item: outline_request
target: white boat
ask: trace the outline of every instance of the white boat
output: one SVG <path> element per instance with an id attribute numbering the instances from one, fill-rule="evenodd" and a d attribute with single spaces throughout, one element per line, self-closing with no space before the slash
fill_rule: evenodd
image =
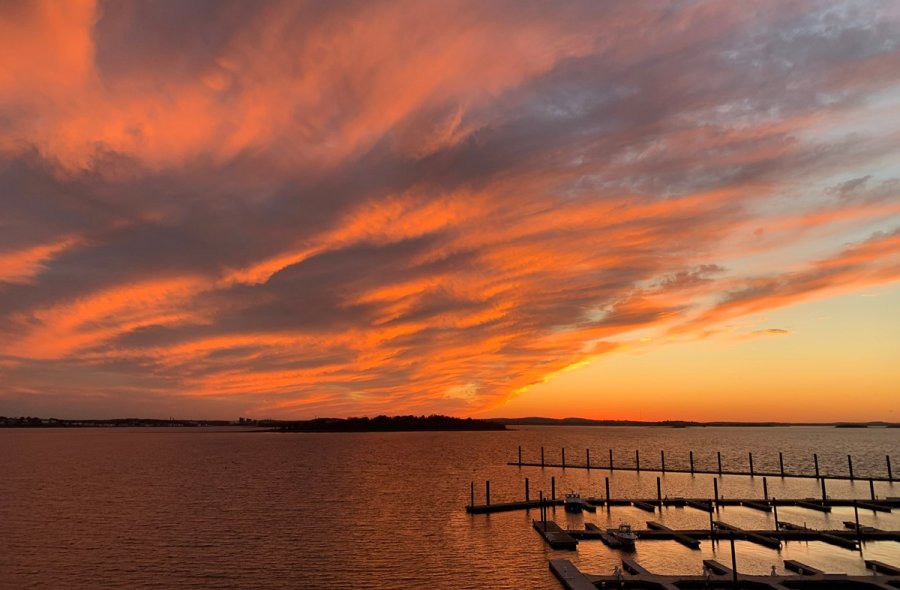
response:
<path id="1" fill-rule="evenodd" d="M 618 541 L 623 545 L 633 546 L 637 538 L 636 534 L 632 531 L 631 525 L 622 522 L 617 529 L 610 529 L 609 533 Z"/>
<path id="2" fill-rule="evenodd" d="M 582 512 L 584 506 L 583 501 L 578 494 L 573 491 L 567 494 L 565 498 L 564 505 L 565 511 L 573 513 L 578 513 Z"/>

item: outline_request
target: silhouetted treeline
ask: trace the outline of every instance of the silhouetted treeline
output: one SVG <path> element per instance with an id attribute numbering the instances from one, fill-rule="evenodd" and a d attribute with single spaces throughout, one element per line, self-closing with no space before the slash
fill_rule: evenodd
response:
<path id="1" fill-rule="evenodd" d="M 89 427 L 189 427 L 212 426 L 227 426 L 235 423 L 225 420 L 188 420 L 166 419 L 127 418 L 111 419 L 68 419 L 44 418 L 29 416 L 12 417 L 0 416 L 0 427 L 40 427 L 44 428 Z"/>
<path id="2" fill-rule="evenodd" d="M 381 415 L 373 418 L 363 417 L 354 417 L 345 419 L 331 418 L 324 418 L 302 421 L 283 423 L 279 426 L 279 430 L 287 432 L 377 432 L 400 431 L 488 431 L 505 430 L 507 426 L 494 422 L 469 418 L 463 419 L 439 415 L 421 416 L 387 416 Z"/>

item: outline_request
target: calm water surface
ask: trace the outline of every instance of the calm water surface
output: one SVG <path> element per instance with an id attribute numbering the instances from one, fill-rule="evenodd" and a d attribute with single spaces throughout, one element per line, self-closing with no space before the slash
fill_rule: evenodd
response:
<path id="1" fill-rule="evenodd" d="M 522 499 L 527 476 L 534 496 L 556 476 L 558 494 L 573 488 L 585 495 L 600 495 L 607 475 L 614 496 L 655 496 L 657 474 L 508 467 L 521 444 L 527 460 L 537 460 L 544 445 L 548 461 L 558 461 L 561 447 L 567 447 L 567 461 L 584 463 L 584 449 L 591 448 L 593 463 L 605 462 L 612 447 L 618 462 L 633 463 L 635 448 L 640 450 L 642 467 L 658 466 L 660 449 L 665 449 L 667 467 L 687 466 L 688 450 L 694 449 L 696 466 L 715 466 L 715 452 L 721 449 L 726 466 L 746 468 L 747 452 L 752 450 L 756 470 L 777 470 L 779 450 L 784 452 L 787 471 L 812 471 L 812 453 L 817 451 L 823 473 L 847 473 L 846 454 L 854 456 L 854 469 L 860 476 L 885 474 L 885 455 L 891 455 L 897 472 L 900 468 L 900 429 L 746 428 L 531 427 L 505 432 L 473 433 L 291 434 L 165 429 L 0 430 L 0 588 L 560 588 L 546 567 L 548 559 L 565 557 L 589 573 L 609 573 L 623 555 L 595 541 L 583 541 L 576 552 L 550 551 L 529 525 L 537 511 L 468 516 L 464 511 L 472 481 L 476 481 L 477 503 L 483 502 L 484 480 L 491 479 L 492 502 Z M 764 573 L 785 559 L 796 559 L 829 571 L 864 572 L 863 557 L 900 565 L 900 542 L 866 543 L 862 554 L 818 543 L 791 542 L 779 552 L 738 542 L 738 565 L 742 571 Z M 630 557 L 659 572 L 700 572 L 702 558 L 730 561 L 730 549 L 704 541 L 698 552 L 669 541 L 642 541 Z M 609 527 L 627 521 L 643 529 L 646 520 L 660 520 L 675 528 L 708 527 L 707 514 L 690 509 L 667 508 L 662 516 L 624 507 L 594 514 L 570 515 L 559 509 L 550 515 L 565 528 L 583 528 L 585 521 Z M 780 520 L 841 529 L 843 520 L 853 520 L 853 509 L 836 509 L 829 515 L 788 507 L 779 511 Z M 665 495 L 712 496 L 711 476 L 663 475 Z M 819 495 L 817 481 L 769 478 L 770 495 L 788 497 Z M 727 497 L 761 496 L 761 478 L 724 476 L 719 491 Z M 726 508 L 718 516 L 728 523 L 760 528 L 773 526 L 772 515 L 739 508 Z M 869 482 L 828 482 L 829 495 L 868 498 Z M 859 511 L 862 523 L 900 530 L 900 515 Z M 878 496 L 900 496 L 900 484 L 875 483 Z"/>

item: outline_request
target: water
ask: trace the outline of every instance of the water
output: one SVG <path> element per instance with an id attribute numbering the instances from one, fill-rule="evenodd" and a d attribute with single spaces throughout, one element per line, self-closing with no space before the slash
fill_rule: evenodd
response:
<path id="1" fill-rule="evenodd" d="M 779 450 L 784 451 L 787 471 L 812 471 L 812 452 L 818 452 L 822 473 L 847 473 L 846 454 L 852 454 L 857 475 L 885 475 L 885 454 L 900 468 L 900 430 L 813 428 L 651 428 L 531 427 L 505 432 L 321 434 L 229 432 L 193 429 L 132 429 L 0 430 L 0 587 L 5 588 L 465 588 L 560 588 L 547 568 L 548 559 L 566 557 L 588 573 L 609 573 L 623 555 L 595 541 L 581 541 L 577 552 L 550 551 L 530 526 L 538 511 L 467 516 L 470 481 L 476 481 L 477 503 L 483 502 L 484 480 L 491 479 L 492 502 L 522 499 L 527 476 L 534 496 L 550 489 L 550 475 L 557 476 L 557 494 L 573 489 L 585 495 L 601 495 L 605 476 L 610 476 L 613 497 L 655 496 L 657 474 L 508 467 L 521 444 L 526 460 L 537 460 L 543 444 L 549 460 L 558 461 L 560 447 L 567 447 L 567 461 L 584 463 L 584 448 L 592 448 L 592 463 L 606 462 L 611 446 L 618 462 L 633 464 L 635 448 L 640 450 L 642 468 L 658 466 L 660 449 L 665 449 L 667 467 L 687 466 L 688 450 L 694 449 L 696 467 L 714 467 L 716 450 L 721 450 L 726 467 L 746 467 L 748 450 L 753 452 L 756 470 L 777 470 Z M 820 543 L 790 542 L 779 552 L 740 542 L 737 546 L 739 570 L 764 574 L 785 559 L 796 559 L 828 571 L 864 572 L 863 555 Z M 692 551 L 672 541 L 641 541 L 631 557 L 655 572 L 699 573 L 704 557 L 730 563 L 730 547 L 703 542 L 701 551 Z M 565 528 L 583 528 L 584 521 L 610 527 L 626 521 L 643 529 L 646 520 L 659 520 L 675 528 L 707 528 L 708 515 L 692 509 L 667 508 L 662 516 L 624 507 L 572 516 L 560 508 L 550 514 Z M 842 528 L 842 520 L 853 520 L 853 509 L 835 509 L 830 515 L 783 507 L 778 518 L 815 527 Z M 671 496 L 712 496 L 711 476 L 663 475 L 664 494 Z M 816 480 L 768 478 L 770 496 L 818 496 Z M 772 515 L 736 507 L 722 509 L 719 518 L 734 524 L 761 528 L 773 526 Z M 727 497 L 761 496 L 761 478 L 724 476 L 719 492 Z M 900 565 L 900 542 L 865 543 L 864 557 Z M 869 498 L 869 482 L 827 482 L 832 496 Z M 900 513 L 880 514 L 860 510 L 860 522 L 885 529 L 900 530 Z M 899 484 L 875 483 L 878 496 L 900 496 Z"/>

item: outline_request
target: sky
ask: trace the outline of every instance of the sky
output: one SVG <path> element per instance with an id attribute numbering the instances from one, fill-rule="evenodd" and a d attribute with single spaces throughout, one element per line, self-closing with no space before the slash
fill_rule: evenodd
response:
<path id="1" fill-rule="evenodd" d="M 900 420 L 900 3 L 887 1 L 623 2 L 423 1 L 37 1 L 0 3 L 0 414 L 57 417 L 299 418 L 410 413 L 483 417 L 532 415 L 655 420 Z"/>

